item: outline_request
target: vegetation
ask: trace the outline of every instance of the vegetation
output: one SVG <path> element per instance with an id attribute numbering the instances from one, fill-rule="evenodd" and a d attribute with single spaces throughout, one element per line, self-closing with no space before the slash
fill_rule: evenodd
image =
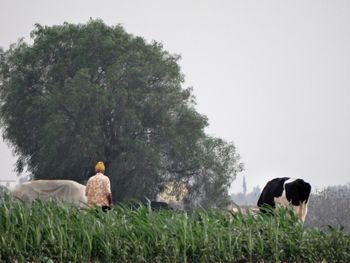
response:
<path id="1" fill-rule="evenodd" d="M 264 260 L 290 262 L 350 262 L 350 236 L 339 229 L 333 228 L 328 231 L 305 229 L 290 210 L 277 210 L 277 216 L 231 214 L 222 210 L 197 210 L 190 213 L 165 210 L 153 212 L 146 207 L 132 210 L 126 207 L 116 206 L 107 214 L 97 209 L 83 209 L 63 204 L 35 202 L 30 205 L 25 205 L 7 200 L 0 204 L 0 256 L 2 262 L 53 262 L 216 262 L 258 262 Z"/>
<path id="2" fill-rule="evenodd" d="M 205 206 L 223 206 L 229 201 L 228 190 L 230 184 L 242 167 L 233 144 L 205 134 L 205 129 L 208 124 L 207 118 L 195 110 L 195 100 L 191 90 L 182 88 L 184 77 L 178 64 L 179 56 L 170 54 L 157 42 L 147 43 L 143 38 L 130 35 L 120 26 L 109 27 L 99 20 L 91 20 L 86 24 L 65 24 L 51 27 L 37 25 L 31 34 L 33 45 L 20 41 L 5 51 L 0 51 L 0 115 L 4 138 L 13 148 L 14 152 L 18 157 L 17 170 L 20 174 L 26 167 L 33 179 L 71 179 L 84 184 L 93 173 L 93 167 L 97 161 L 103 160 L 107 166 L 106 174 L 110 176 L 114 202 L 134 198 L 155 198 L 163 182 L 174 182 L 180 185 L 185 184 L 189 191 L 187 203 Z"/>
<path id="3" fill-rule="evenodd" d="M 330 225 L 331 226 L 338 225 L 344 227 L 344 230 L 350 233 L 350 211 L 349 207 L 350 201 L 350 184 L 345 185 L 335 186 L 330 186 L 311 195 L 308 208 L 308 214 L 306 218 L 305 225 L 311 227 L 326 228 Z"/>
<path id="4" fill-rule="evenodd" d="M 2 196 L 4 196 L 9 193 L 9 189 L 8 191 L 7 187 L 0 185 L 0 199 L 4 197 Z"/>

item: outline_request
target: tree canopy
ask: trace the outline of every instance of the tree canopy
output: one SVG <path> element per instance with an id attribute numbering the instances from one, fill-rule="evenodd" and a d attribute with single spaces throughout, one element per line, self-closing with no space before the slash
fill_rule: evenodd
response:
<path id="1" fill-rule="evenodd" d="M 120 26 L 108 26 L 99 20 L 91 20 L 85 24 L 68 24 L 48 27 L 37 24 L 31 34 L 34 43 L 29 44 L 21 40 L 11 45 L 8 50 L 0 51 L 0 114 L 4 139 L 10 144 L 17 158 L 16 169 L 20 174 L 26 166 L 33 179 L 71 179 L 83 183 L 94 173 L 93 168 L 96 162 L 101 160 L 105 162 L 107 167 L 106 174 L 110 177 L 114 201 L 120 201 L 132 198 L 155 198 L 161 184 L 169 181 L 188 185 L 189 192 L 188 201 L 192 203 L 216 205 L 228 200 L 228 189 L 232 181 L 241 168 L 239 157 L 233 144 L 208 135 L 204 132 L 208 122 L 207 118 L 195 110 L 195 99 L 190 88 L 182 88 L 184 77 L 178 64 L 179 56 L 170 54 L 157 42 L 148 43 L 142 38 L 129 34 Z"/>

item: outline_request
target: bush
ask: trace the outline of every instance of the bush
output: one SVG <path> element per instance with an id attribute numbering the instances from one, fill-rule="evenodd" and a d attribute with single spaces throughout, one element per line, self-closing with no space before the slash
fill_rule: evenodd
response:
<path id="1" fill-rule="evenodd" d="M 308 214 L 306 218 L 305 225 L 309 227 L 326 228 L 329 226 L 340 226 L 344 227 L 345 231 L 350 232 L 350 211 L 349 207 L 350 201 L 350 185 L 346 185 L 344 186 L 338 186 L 328 187 L 311 195 L 308 208 Z"/>

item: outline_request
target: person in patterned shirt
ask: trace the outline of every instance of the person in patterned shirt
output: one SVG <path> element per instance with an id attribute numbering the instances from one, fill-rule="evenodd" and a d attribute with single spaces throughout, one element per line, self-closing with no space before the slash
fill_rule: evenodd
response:
<path id="1" fill-rule="evenodd" d="M 96 206 L 96 205 L 102 207 L 103 211 L 109 210 L 111 206 L 112 202 L 112 196 L 111 191 L 110 182 L 109 178 L 105 175 L 105 168 L 104 163 L 100 161 L 96 164 L 95 169 L 96 173 L 94 176 L 90 177 L 86 185 L 85 195 L 87 196 L 87 200 L 89 207 Z"/>

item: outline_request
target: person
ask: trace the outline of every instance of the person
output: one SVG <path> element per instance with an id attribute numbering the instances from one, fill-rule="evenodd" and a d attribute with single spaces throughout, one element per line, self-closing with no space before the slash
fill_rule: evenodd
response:
<path id="1" fill-rule="evenodd" d="M 91 207 L 96 206 L 100 206 L 104 212 L 111 209 L 112 200 L 112 196 L 111 191 L 110 182 L 109 178 L 105 174 L 105 166 L 103 162 L 99 161 L 95 167 L 96 174 L 88 179 L 86 186 L 85 193 L 87 199 L 88 205 Z"/>

